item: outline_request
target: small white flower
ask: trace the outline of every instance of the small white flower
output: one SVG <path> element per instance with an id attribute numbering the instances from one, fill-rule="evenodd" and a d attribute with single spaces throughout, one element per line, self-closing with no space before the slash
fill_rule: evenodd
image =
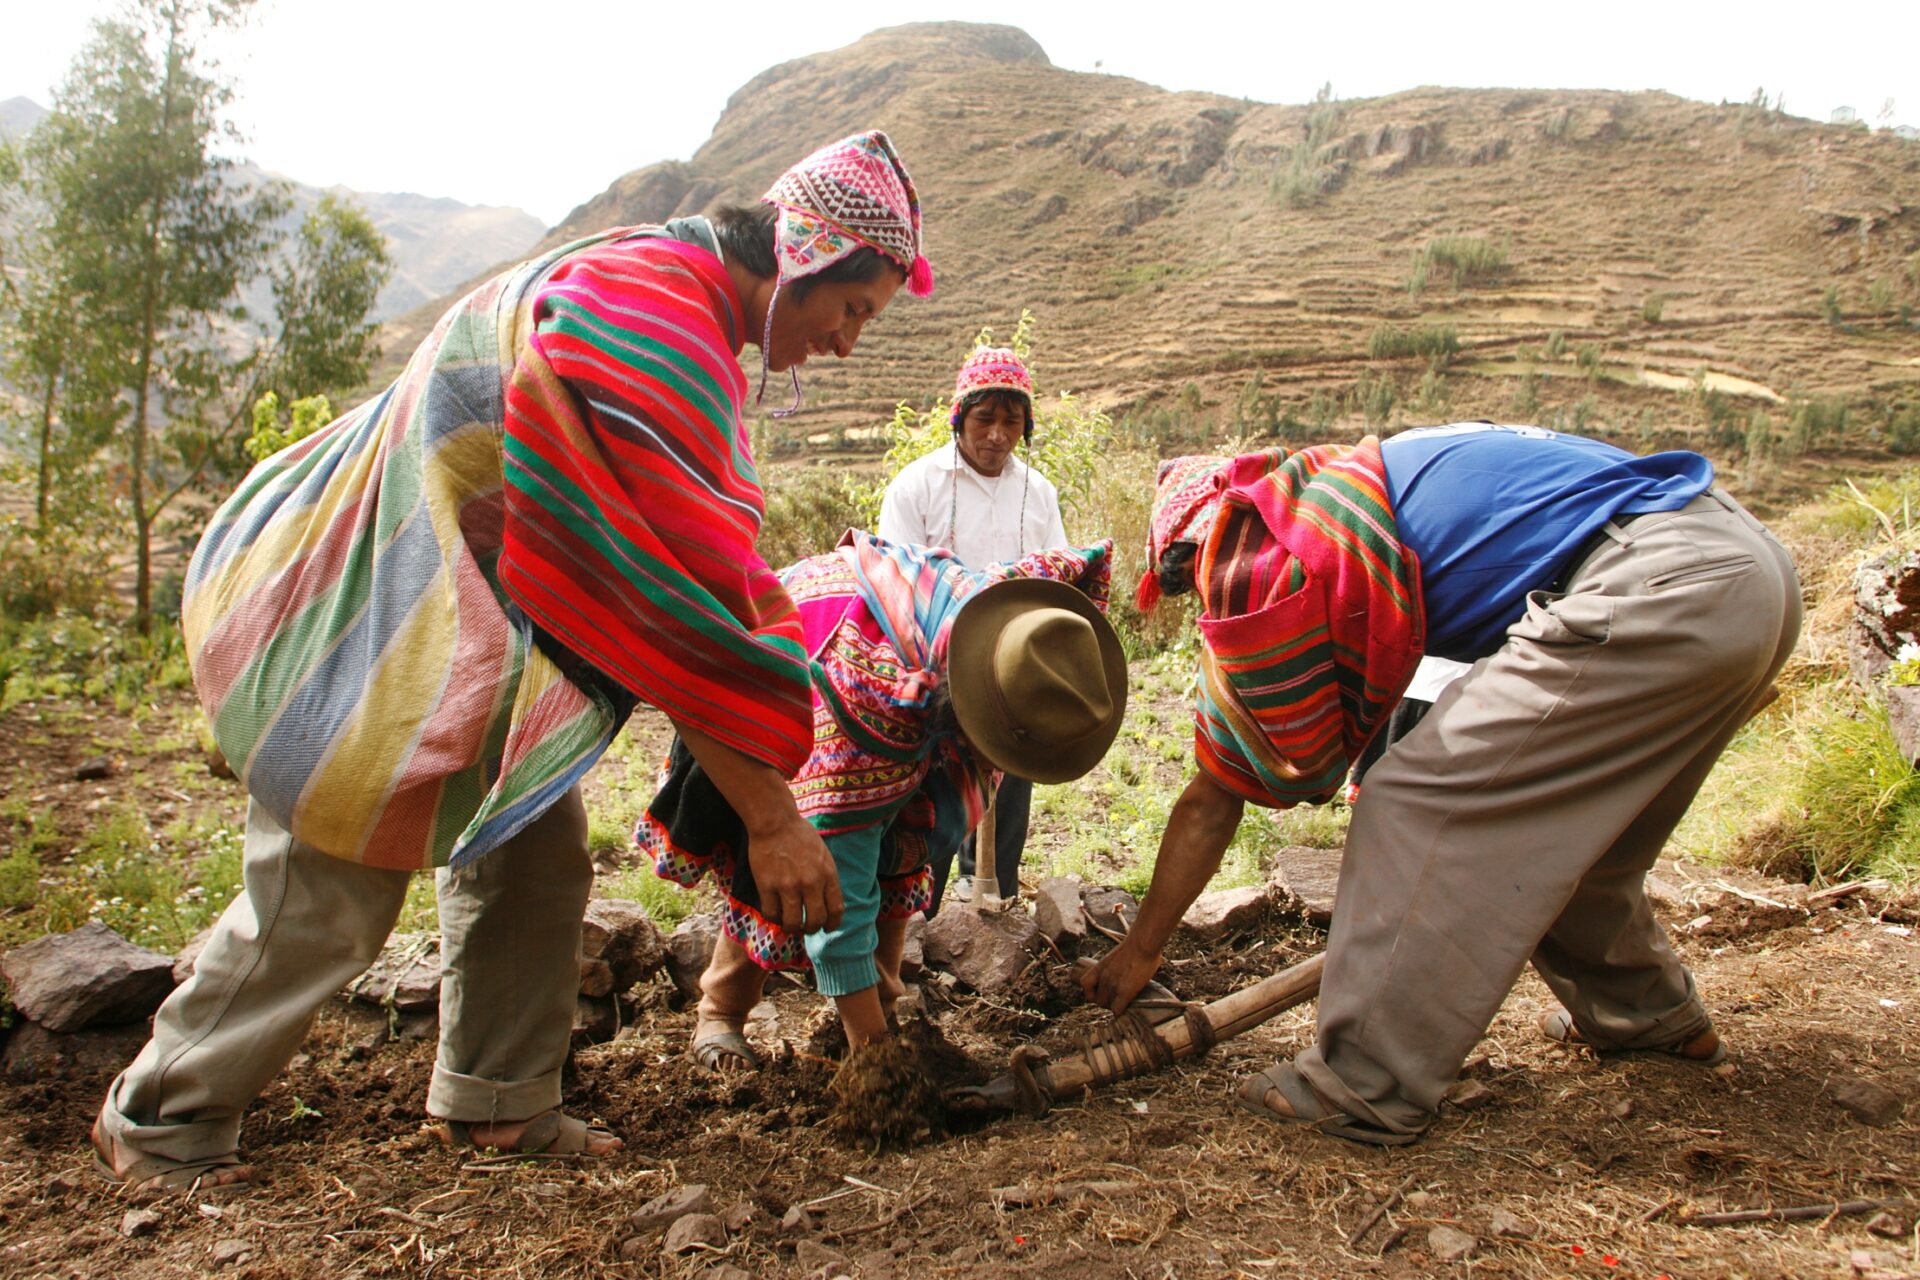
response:
<path id="1" fill-rule="evenodd" d="M 1902 644 L 1895 656 L 1895 660 L 1899 662 L 1906 662 L 1920 660 L 1920 643 L 1907 642 Z"/>

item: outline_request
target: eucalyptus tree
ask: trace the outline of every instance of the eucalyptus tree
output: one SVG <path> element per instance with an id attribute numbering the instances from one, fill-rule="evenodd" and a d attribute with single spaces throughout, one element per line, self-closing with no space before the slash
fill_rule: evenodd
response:
<path id="1" fill-rule="evenodd" d="M 288 200 L 283 184 L 245 182 L 223 148 L 239 141 L 226 113 L 234 93 L 202 47 L 208 35 L 242 22 L 254 0 L 130 0 L 116 16 L 97 22 L 32 140 L 45 237 L 58 267 L 52 279 L 86 359 L 60 374 L 66 415 L 110 434 L 122 447 L 115 479 L 132 526 L 135 567 L 134 623 L 144 630 L 151 620 L 153 539 L 160 514 L 213 463 L 238 455 L 232 440 L 247 426 L 254 396 L 278 378 L 328 379 L 327 386 L 299 385 L 300 394 L 351 385 L 361 379 L 374 350 L 367 312 L 388 268 L 379 236 L 359 211 L 328 199 L 307 218 L 289 256 L 280 258 Z M 264 274 L 273 278 L 274 316 L 252 317 L 240 299 L 246 284 Z"/>

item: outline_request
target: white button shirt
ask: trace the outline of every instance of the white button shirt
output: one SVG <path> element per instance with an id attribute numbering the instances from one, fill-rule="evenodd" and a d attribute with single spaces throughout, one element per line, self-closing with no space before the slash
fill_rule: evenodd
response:
<path id="1" fill-rule="evenodd" d="M 1069 545 L 1060 511 L 1057 490 L 1050 480 L 1011 456 L 998 477 L 983 476 L 961 458 L 956 441 L 945 446 L 910 463 L 892 481 L 886 490 L 876 533 L 888 541 L 947 548 L 949 528 L 954 530 L 950 549 L 966 566 L 976 569 L 1026 553 Z M 1024 486 L 1024 530 L 1021 522 Z"/>

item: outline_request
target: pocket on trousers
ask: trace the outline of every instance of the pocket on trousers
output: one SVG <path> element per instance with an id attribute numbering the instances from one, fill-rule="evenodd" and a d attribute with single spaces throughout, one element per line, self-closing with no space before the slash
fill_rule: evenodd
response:
<path id="1" fill-rule="evenodd" d="M 1588 592 L 1560 595 L 1544 590 L 1528 592 L 1526 605 L 1527 615 L 1520 627 L 1540 643 L 1580 644 L 1605 644 L 1610 636 L 1614 602 L 1612 598 Z"/>
<path id="2" fill-rule="evenodd" d="M 1754 570 L 1757 563 L 1752 556 L 1742 556 L 1696 563 L 1647 578 L 1644 584 L 1647 591 L 1656 592 L 1739 577 Z"/>

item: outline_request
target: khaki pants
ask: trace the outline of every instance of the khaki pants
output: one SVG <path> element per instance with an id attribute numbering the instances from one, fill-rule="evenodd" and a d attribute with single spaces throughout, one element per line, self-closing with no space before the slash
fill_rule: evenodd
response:
<path id="1" fill-rule="evenodd" d="M 249 811 L 242 892 L 224 912 L 190 976 L 156 1013 L 152 1039 L 109 1089 L 100 1127 L 130 1153 L 176 1162 L 196 1161 L 236 1152 L 242 1112 L 294 1056 L 318 1009 L 375 960 L 404 904 L 411 873 L 370 868 L 331 857 L 295 839 L 255 804 Z M 473 1122 L 522 1120 L 558 1105 L 578 989 L 581 923 L 592 880 L 584 805 L 575 787 L 519 834 L 459 873 L 440 871 L 438 885 L 442 942 L 441 1031 L 427 1108 L 435 1116 Z"/>
<path id="2" fill-rule="evenodd" d="M 1574 571 L 1564 596 L 1535 591 L 1504 645 L 1444 692 L 1428 716 L 1369 771 L 1348 833 L 1319 1004 L 1317 1043 L 1295 1060 L 1298 1071 L 1333 1107 L 1400 1133 L 1422 1129 L 1527 962 L 1533 963 L 1591 1044 L 1608 1049 L 1659 1047 L 1692 1037 L 1711 1025 L 1692 979 L 1651 914 L 1643 878 L 1724 748 L 1759 704 L 1798 637 L 1801 600 L 1789 556 L 1757 521 L 1716 491 L 1675 512 L 1641 516 L 1620 527 Z"/>

